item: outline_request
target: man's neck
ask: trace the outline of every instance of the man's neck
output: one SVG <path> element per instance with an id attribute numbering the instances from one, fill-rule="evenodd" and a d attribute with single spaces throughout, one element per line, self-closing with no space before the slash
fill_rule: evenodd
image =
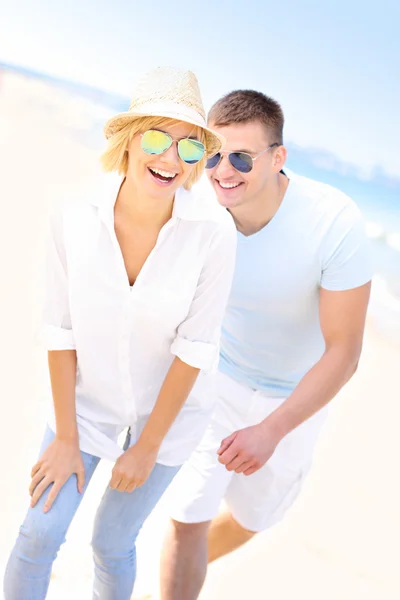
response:
<path id="1" fill-rule="evenodd" d="M 237 229 L 241 233 L 246 236 L 252 235 L 258 232 L 272 220 L 279 208 L 286 192 L 290 180 L 284 174 L 279 173 L 277 178 L 256 197 L 253 201 L 234 208 L 229 211 L 234 219 Z"/>

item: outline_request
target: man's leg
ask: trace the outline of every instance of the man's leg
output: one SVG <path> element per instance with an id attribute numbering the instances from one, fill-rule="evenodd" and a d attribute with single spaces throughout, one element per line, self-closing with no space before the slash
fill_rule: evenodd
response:
<path id="1" fill-rule="evenodd" d="M 269 461 L 257 472 L 247 477 L 242 474 L 234 474 L 225 493 L 226 510 L 212 521 L 208 534 L 209 562 L 221 557 L 238 548 L 253 538 L 256 533 L 267 529 L 282 520 L 286 512 L 290 508 L 300 491 L 305 477 L 310 467 L 316 440 L 325 416 L 317 414 L 284 438 Z M 261 405 L 259 413 L 255 418 L 261 420 L 265 407 Z M 261 403 L 269 403 L 268 397 L 260 396 Z"/>
<path id="2" fill-rule="evenodd" d="M 251 539 L 256 533 L 242 528 L 232 516 L 229 511 L 224 511 L 211 522 L 195 523 L 182 523 L 174 520 L 170 521 L 163 548 L 161 559 L 161 600 L 197 600 L 204 583 L 207 571 L 207 565 L 218 558 L 236 549 Z"/>
<path id="3" fill-rule="evenodd" d="M 246 543 L 256 535 L 256 532 L 245 529 L 237 522 L 228 510 L 223 510 L 212 522 L 208 532 L 208 564 L 219 558 L 233 551 Z"/>
<path id="4" fill-rule="evenodd" d="M 220 504 L 233 475 L 219 462 L 217 453 L 221 440 L 231 432 L 214 421 L 209 426 L 201 443 L 178 474 L 169 492 L 169 497 L 173 499 L 171 514 L 172 518 L 164 544 L 161 559 L 161 600 L 197 600 L 206 575 L 208 558 L 208 531 L 211 520 L 217 515 Z"/>
<path id="5" fill-rule="evenodd" d="M 206 556 L 210 562 L 242 545 L 253 537 L 255 533 L 263 531 L 280 521 L 297 496 L 310 465 L 315 443 L 323 418 L 316 415 L 285 437 L 264 467 L 249 477 L 227 471 L 217 460 L 207 474 L 207 445 L 202 443 L 179 474 L 180 484 L 175 494 L 177 505 L 172 515 L 176 522 L 166 541 L 162 561 L 162 589 L 161 600 L 196 600 L 204 580 Z M 257 398 L 258 394 L 252 403 L 253 410 L 247 421 L 243 420 L 242 427 L 258 423 L 279 406 L 283 399 Z M 213 495 L 219 485 L 218 497 L 225 499 L 230 515 L 223 514 L 219 518 L 212 502 Z M 211 501 L 213 512 L 206 507 Z M 246 398 L 241 390 L 243 405 Z M 231 392 L 230 403 L 236 395 Z M 226 476 L 223 487 L 220 481 Z M 189 587 L 192 578 L 194 587 Z M 231 403 L 231 414 L 234 409 Z M 213 426 L 217 427 L 214 419 Z"/>
<path id="6" fill-rule="evenodd" d="M 219 372 L 218 381 L 218 393 L 219 399 L 214 416 L 200 444 L 178 474 L 173 486 L 174 503 L 171 512 L 172 520 L 164 546 L 161 563 L 161 600 L 196 600 L 203 585 L 207 569 L 209 548 L 208 535 L 210 524 L 217 515 L 222 500 L 235 474 L 227 470 L 218 460 L 218 450 L 222 440 L 233 432 L 247 425 L 246 418 L 253 391 Z"/>
<path id="7" fill-rule="evenodd" d="M 207 571 L 208 554 L 207 545 L 207 534 L 210 522 L 198 523 L 180 523 L 171 519 L 165 540 L 161 560 L 161 600 L 197 600 L 204 583 Z"/>

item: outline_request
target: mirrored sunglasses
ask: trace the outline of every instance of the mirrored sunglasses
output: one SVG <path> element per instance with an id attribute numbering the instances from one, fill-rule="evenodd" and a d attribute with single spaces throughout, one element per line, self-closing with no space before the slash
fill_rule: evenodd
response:
<path id="1" fill-rule="evenodd" d="M 174 140 L 170 135 L 164 132 L 156 130 L 149 130 L 142 134 L 141 135 L 141 146 L 144 152 L 151 155 L 158 155 L 167 151 L 171 146 L 174 141 L 177 141 L 178 155 L 185 163 L 193 165 L 197 163 L 203 158 L 205 151 L 205 146 L 200 141 L 188 138 L 185 138 L 178 140 Z"/>

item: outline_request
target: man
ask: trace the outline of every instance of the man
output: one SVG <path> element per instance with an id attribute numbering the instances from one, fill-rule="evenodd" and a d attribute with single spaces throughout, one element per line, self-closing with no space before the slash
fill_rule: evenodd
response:
<path id="1" fill-rule="evenodd" d="M 174 490 L 174 510 L 162 557 L 161 600 L 196 600 L 206 577 L 207 563 L 231 551 L 280 520 L 297 495 L 310 465 L 315 442 L 329 402 L 356 371 L 361 351 L 366 314 L 370 291 L 371 269 L 363 223 L 358 209 L 350 199 L 334 188 L 290 173 L 284 167 L 287 153 L 282 138 L 284 119 L 281 107 L 273 99 L 254 91 L 235 91 L 220 99 L 210 111 L 209 125 L 227 138 L 225 149 L 208 162 L 207 171 L 220 203 L 230 211 L 238 229 L 238 246 L 235 277 L 223 327 L 219 380 L 219 401 L 212 421 L 200 445 L 177 477 Z M 229 510 L 217 516 L 220 503 L 224 499 Z"/>

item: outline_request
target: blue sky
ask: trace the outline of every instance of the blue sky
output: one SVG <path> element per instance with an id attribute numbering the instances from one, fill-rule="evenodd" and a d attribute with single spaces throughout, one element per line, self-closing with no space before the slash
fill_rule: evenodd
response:
<path id="1" fill-rule="evenodd" d="M 285 138 L 301 146 L 322 148 L 355 165 L 368 177 L 377 166 L 400 178 L 400 37 L 398 31 L 400 5 L 384 0 L 380 2 L 332 0 L 328 2 L 301 2 L 293 0 L 277 3 L 246 0 L 207 0 L 195 3 L 188 0 L 107 0 L 70 0 L 56 3 L 45 0 L 12 0 L 3 3 L 0 20 L 0 61 L 12 63 L 129 96 L 137 76 L 158 65 L 169 64 L 192 69 L 198 77 L 207 109 L 222 94 L 236 88 L 254 88 L 265 92 L 281 102 L 286 116 Z"/>

